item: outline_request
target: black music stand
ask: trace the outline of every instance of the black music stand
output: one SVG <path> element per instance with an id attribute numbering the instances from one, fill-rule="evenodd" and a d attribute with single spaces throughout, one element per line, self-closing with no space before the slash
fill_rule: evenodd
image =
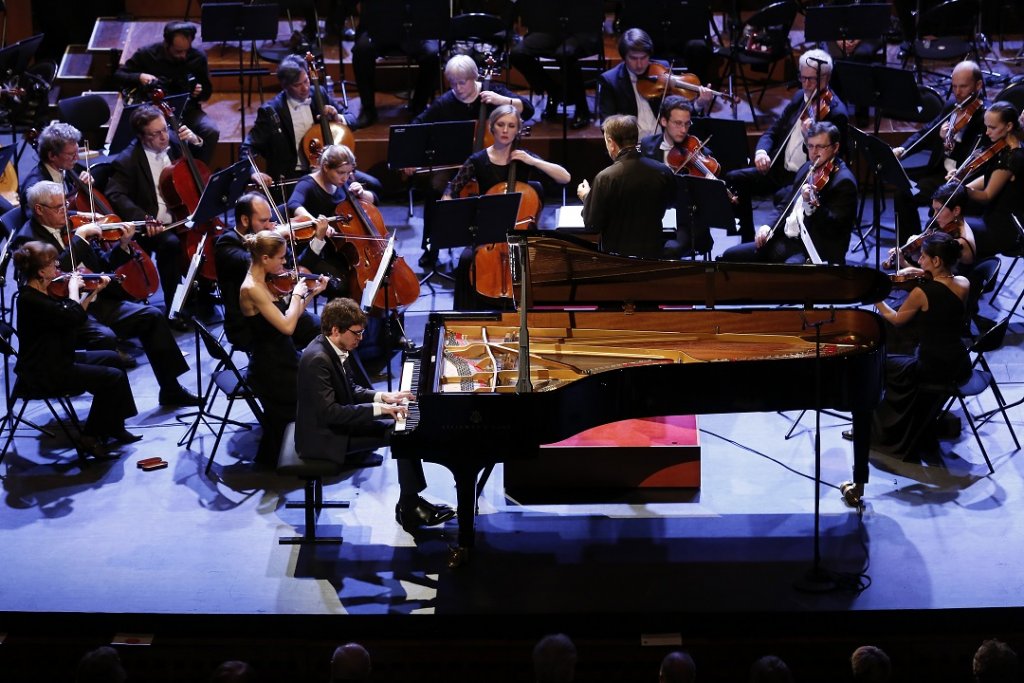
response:
<path id="1" fill-rule="evenodd" d="M 731 229 L 735 226 L 735 217 L 724 181 L 689 175 L 676 175 L 676 210 L 677 238 L 684 253 L 694 257 L 698 254 L 703 255 L 705 260 L 709 260 L 714 241 L 710 231 L 711 227 Z"/>
<path id="2" fill-rule="evenodd" d="M 239 197 L 243 195 L 251 179 L 251 167 L 248 159 L 243 159 L 226 168 L 211 175 L 194 212 L 188 220 L 192 223 L 205 223 L 215 218 L 219 215 L 226 215 L 234 206 Z M 186 223 L 189 228 L 192 226 Z"/>
<path id="3" fill-rule="evenodd" d="M 750 166 L 749 151 L 745 122 L 735 119 L 728 119 L 703 116 L 693 118 L 690 134 L 704 141 L 714 150 L 713 156 L 721 165 L 723 174 L 727 171 L 743 168 Z"/>
<path id="4" fill-rule="evenodd" d="M 365 283 L 360 306 L 363 311 L 368 314 L 372 311 L 374 301 L 378 292 L 383 290 L 384 298 L 383 314 L 384 323 L 383 344 L 386 363 L 388 392 L 393 391 L 392 350 L 390 328 L 391 313 L 390 298 L 390 277 L 398 255 L 395 249 L 395 238 L 392 234 L 383 253 L 376 273 L 373 280 Z M 396 315 L 395 319 L 401 330 L 403 339 L 405 339 L 405 331 Z"/>
<path id="5" fill-rule="evenodd" d="M 113 157 L 130 145 L 137 136 L 130 123 L 130 117 L 135 110 L 147 103 L 142 103 L 123 107 L 107 151 L 107 155 Z M 190 94 L 184 93 L 163 98 L 163 102 L 169 105 L 172 109 L 176 119 L 180 120 Z M 176 130 L 171 133 L 176 138 Z"/>
<path id="6" fill-rule="evenodd" d="M 548 0 L 520 0 L 518 4 L 523 5 L 521 13 L 531 32 L 545 33 L 551 35 L 559 36 L 559 45 L 563 45 L 575 35 L 592 33 L 596 35 L 599 50 L 603 51 L 603 28 L 604 16 L 603 3 L 586 0 L 562 0 L 555 2 Z M 563 120 L 562 131 L 562 149 L 563 165 L 568 165 L 568 147 L 567 143 L 568 129 L 567 101 L 568 97 L 568 80 L 567 76 L 570 57 L 566 50 L 562 50 L 560 61 L 562 91 L 561 95 Z"/>
<path id="7" fill-rule="evenodd" d="M 868 235 L 875 232 L 875 268 L 880 270 L 881 260 L 881 214 L 883 183 L 890 185 L 895 191 L 917 193 L 916 184 L 907 176 L 906 172 L 894 154 L 891 147 L 880 139 L 853 126 L 848 126 L 851 143 L 863 153 L 875 175 L 873 198 L 873 216 L 871 228 L 854 249 L 863 245 Z M 866 256 L 867 252 L 866 245 L 863 250 Z"/>
<path id="8" fill-rule="evenodd" d="M 451 8 L 449 0 L 418 0 L 411 2 L 404 0 L 375 0 L 361 3 L 359 21 L 361 29 L 381 43 L 385 37 L 392 40 L 399 36 L 401 43 L 424 40 L 440 40 L 448 34 L 451 15 Z M 410 55 L 406 54 L 406 65 L 408 89 L 411 98 L 415 87 L 412 74 L 412 60 Z"/>
<path id="9" fill-rule="evenodd" d="M 396 125 L 389 128 L 388 165 L 391 169 L 413 168 L 424 168 L 430 173 L 437 167 L 461 165 L 473 152 L 475 121 L 456 121 L 421 124 Z M 433 225 L 437 223 L 435 214 L 431 212 L 431 222 L 427 224 L 427 211 L 425 207 L 424 214 L 424 248 L 427 252 L 436 248 L 432 238 Z M 436 275 L 452 281 L 451 276 L 437 271 L 436 259 L 430 269 L 420 281 L 434 291 L 430 279 Z M 428 202 L 436 195 L 431 189 Z"/>
<path id="10" fill-rule="evenodd" d="M 244 92 L 244 76 L 250 76 L 250 88 L 253 75 L 258 79 L 270 72 L 266 68 L 257 68 L 255 40 L 273 40 L 277 38 L 279 8 L 277 3 L 265 4 L 247 4 L 237 3 L 203 3 L 201 9 L 201 34 L 204 42 L 238 42 L 238 67 L 239 93 Z M 245 140 L 246 132 L 245 101 L 239 101 L 239 108 L 241 123 L 241 138 Z M 243 61 L 243 42 L 250 42 L 250 69 L 245 69 Z M 210 76 L 225 76 L 233 73 L 232 69 L 216 69 Z M 260 92 L 262 101 L 262 83 L 259 84 Z"/>
<path id="11" fill-rule="evenodd" d="M 0 49 L 0 81 L 5 85 L 15 83 L 22 88 L 30 84 L 22 83 L 22 77 L 33 58 L 44 38 L 44 34 L 38 34 Z M 18 140 L 17 125 L 14 118 L 8 109 L 0 110 L 0 115 L 9 123 L 12 142 L 16 144 Z M 14 156 L 14 163 L 17 168 L 26 143 L 23 141 L 21 147 L 16 149 Z M 1 169 L 6 167 L 6 162 Z"/>
<path id="12" fill-rule="evenodd" d="M 389 129 L 388 155 L 387 162 L 390 169 L 411 168 L 425 168 L 429 171 L 439 166 L 461 165 L 473 152 L 473 139 L 476 121 L 454 121 L 436 123 L 393 125 Z"/>
<path id="13" fill-rule="evenodd" d="M 438 228 L 433 238 L 438 248 L 450 248 L 482 245 L 506 241 L 508 234 L 514 230 L 522 193 L 503 193 L 497 194 L 438 201 L 435 206 Z"/>
<path id="14" fill-rule="evenodd" d="M 682 56 L 674 49 L 690 40 L 707 39 L 710 25 L 710 2 L 695 0 L 626 0 L 623 4 L 620 18 L 623 28 L 641 28 L 654 40 L 656 57 L 666 59 Z"/>
<path id="15" fill-rule="evenodd" d="M 805 8 L 805 39 L 811 42 L 842 41 L 851 40 L 880 39 L 890 24 L 889 20 L 891 5 L 886 3 L 817 6 Z"/>
<path id="16" fill-rule="evenodd" d="M 834 72 L 831 83 L 846 105 L 856 107 L 875 107 L 876 128 L 874 134 L 878 133 L 880 121 L 879 111 L 884 110 L 894 113 L 897 117 L 902 113 L 912 118 L 920 115 L 924 105 L 913 72 L 881 65 L 839 60 L 835 63 Z"/>

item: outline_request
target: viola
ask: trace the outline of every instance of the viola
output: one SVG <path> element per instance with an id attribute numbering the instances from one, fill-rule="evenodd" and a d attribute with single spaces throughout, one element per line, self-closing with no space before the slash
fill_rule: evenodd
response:
<path id="1" fill-rule="evenodd" d="M 289 295 L 293 290 L 295 285 L 300 279 L 306 281 L 311 284 L 317 281 L 323 276 L 319 274 L 312 273 L 301 270 L 297 272 L 293 270 L 289 270 L 278 273 L 266 273 L 266 282 L 270 287 L 273 292 L 282 295 Z M 339 278 L 335 277 L 328 277 L 329 284 L 340 284 Z"/>
<path id="2" fill-rule="evenodd" d="M 355 152 L 355 139 L 351 129 L 342 121 L 328 121 L 323 112 L 325 103 L 321 92 L 319 72 L 315 64 L 315 58 L 311 52 L 307 52 L 305 57 L 308 67 L 309 77 L 314 100 L 320 113 L 319 121 L 314 123 L 304 135 L 302 139 L 301 149 L 307 159 L 310 169 L 314 170 L 319 167 L 321 154 L 326 147 L 335 144 L 342 144 Z"/>
<path id="3" fill-rule="evenodd" d="M 123 282 L 124 277 L 115 273 L 100 273 L 81 272 L 77 273 L 66 273 L 58 274 L 50 283 L 47 287 L 47 292 L 52 296 L 58 298 L 68 298 L 70 293 L 69 288 L 70 279 L 77 274 L 82 280 L 80 287 L 80 291 L 92 291 L 98 288 L 102 283 L 102 278 L 110 278 L 111 282 Z"/>
<path id="4" fill-rule="evenodd" d="M 695 74 L 687 72 L 679 75 L 672 74 L 670 67 L 651 61 L 645 74 L 637 78 L 637 90 L 641 96 L 648 100 L 661 99 L 669 94 L 681 96 L 692 101 L 700 95 L 701 85 L 700 80 Z M 707 92 L 731 102 L 738 102 L 739 98 L 734 95 L 706 88 Z"/>
<path id="5" fill-rule="evenodd" d="M 343 253 L 352 267 L 350 273 L 350 292 L 354 300 L 360 300 L 366 283 L 373 280 L 386 250 L 388 232 L 380 211 L 370 202 L 354 198 L 350 195 L 336 206 L 335 214 L 341 217 L 340 232 L 345 236 Z M 419 296 L 420 286 L 418 278 L 401 256 L 395 256 L 387 293 L 388 299 L 385 303 L 385 289 L 381 288 L 375 296 L 372 305 L 375 311 L 384 312 L 386 302 L 389 308 L 394 309 L 411 305 Z"/>
<path id="6" fill-rule="evenodd" d="M 186 216 L 194 212 L 211 175 L 209 168 L 202 162 L 193 157 L 187 143 L 178 139 L 181 157 L 160 172 L 159 189 L 175 221 L 183 224 Z M 214 254 L 214 242 L 226 227 L 218 218 L 185 230 L 183 240 L 183 268 L 187 268 L 197 250 L 203 235 L 207 235 L 202 263 L 199 274 L 210 281 L 217 281 Z M 164 93 L 160 90 L 155 90 L 152 97 L 153 104 L 160 109 L 171 127 L 176 131 L 181 125 L 170 106 L 164 100 Z"/>
<path id="7" fill-rule="evenodd" d="M 955 107 L 948 123 L 943 145 L 947 156 L 952 153 L 956 143 L 955 139 L 955 135 L 966 127 L 975 114 L 983 105 L 983 101 L 978 92 L 969 98 Z"/>
<path id="8" fill-rule="evenodd" d="M 1008 143 L 1004 137 L 982 150 L 977 150 L 971 154 L 960 167 L 955 170 L 951 179 L 956 180 L 962 183 L 970 176 L 976 173 L 986 164 L 997 156 L 1001 151 L 1007 147 Z"/>

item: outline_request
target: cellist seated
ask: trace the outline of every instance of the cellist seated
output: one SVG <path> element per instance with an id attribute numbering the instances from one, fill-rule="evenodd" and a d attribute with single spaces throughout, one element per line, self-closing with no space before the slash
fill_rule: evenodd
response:
<path id="1" fill-rule="evenodd" d="M 542 205 L 541 198 L 530 182 L 538 170 L 537 178 L 545 177 L 563 186 L 571 179 L 569 172 L 563 167 L 516 146 L 522 123 L 518 110 L 512 104 L 504 104 L 495 108 L 488 118 L 488 126 L 494 140 L 493 144 L 471 155 L 464 163 L 444 192 L 443 200 L 480 194 L 502 193 L 509 190 L 522 193 L 516 228 L 527 229 L 537 222 Z M 483 275 L 473 249 L 468 247 L 461 256 L 457 270 L 454 303 L 455 309 L 477 308 L 481 306 L 502 307 L 504 303 L 493 299 L 510 297 L 511 272 L 506 258 L 495 261 L 495 287 L 483 288 L 480 283 Z M 499 245 L 507 252 L 507 244 Z"/>

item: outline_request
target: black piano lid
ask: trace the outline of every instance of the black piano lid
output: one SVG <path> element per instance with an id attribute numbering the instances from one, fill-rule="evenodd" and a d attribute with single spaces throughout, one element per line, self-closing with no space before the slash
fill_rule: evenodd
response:
<path id="1" fill-rule="evenodd" d="M 870 304 L 882 300 L 892 288 L 888 276 L 872 268 L 859 266 L 755 264 L 647 259 L 603 253 L 593 244 L 575 237 L 546 231 L 517 232 L 525 238 L 530 261 L 530 307 L 579 305 L 606 308 L 630 304 L 639 309 L 652 309 L 660 306 L 689 305 L 712 307 L 723 305 L 748 306 L 793 304 L 805 306 Z"/>

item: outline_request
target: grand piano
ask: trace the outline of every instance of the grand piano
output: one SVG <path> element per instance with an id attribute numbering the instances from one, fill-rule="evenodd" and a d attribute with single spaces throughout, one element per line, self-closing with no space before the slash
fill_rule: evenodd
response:
<path id="1" fill-rule="evenodd" d="M 890 290 L 889 278 L 873 269 L 852 266 L 727 264 L 718 262 L 650 260 L 602 253 L 591 243 L 569 236 L 537 231 L 520 234 L 511 251 L 518 276 L 518 312 L 483 313 L 439 312 L 430 315 L 420 357 L 406 360 L 401 383 L 417 395 L 407 420 L 397 425 L 390 447 L 395 458 L 414 457 L 441 464 L 453 472 L 457 490 L 459 533 L 449 564 L 465 562 L 474 543 L 479 473 L 505 460 L 539 457 L 542 444 L 554 443 L 592 427 L 626 419 L 689 413 L 732 413 L 822 408 L 851 411 L 855 428 L 853 482 L 861 487 L 867 482 L 871 412 L 881 399 L 884 382 L 884 327 L 879 315 L 852 306 L 880 301 Z"/>

